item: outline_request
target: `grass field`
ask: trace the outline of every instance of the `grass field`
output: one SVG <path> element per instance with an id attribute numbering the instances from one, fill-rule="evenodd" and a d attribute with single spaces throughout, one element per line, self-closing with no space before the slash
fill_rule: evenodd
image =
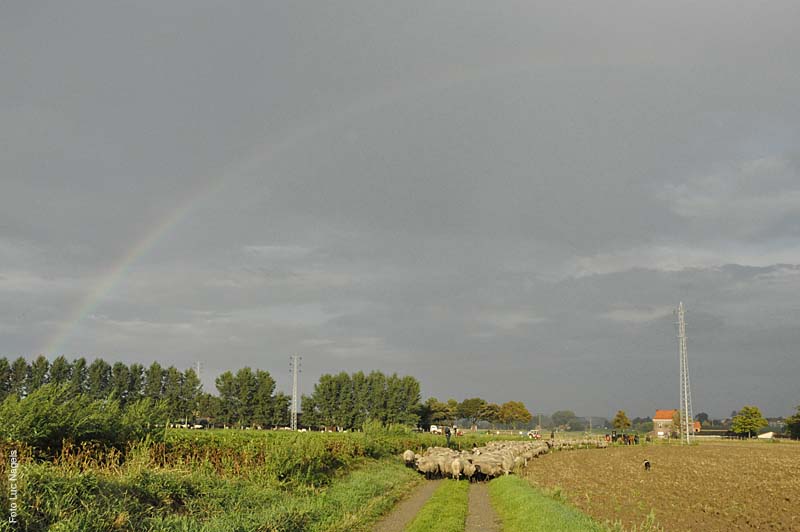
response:
<path id="1" fill-rule="evenodd" d="M 774 443 L 750 442 L 705 442 L 693 446 L 670 445 L 621 446 L 600 450 L 555 453 L 532 462 L 526 473 L 526 479 L 534 485 L 550 491 L 559 490 L 568 501 L 597 520 L 629 528 L 641 526 L 653 514 L 656 522 L 668 531 L 679 530 L 723 531 L 739 529 L 800 530 L 800 445 L 788 442 Z M 646 472 L 642 465 L 644 458 L 652 463 L 652 471 Z"/>

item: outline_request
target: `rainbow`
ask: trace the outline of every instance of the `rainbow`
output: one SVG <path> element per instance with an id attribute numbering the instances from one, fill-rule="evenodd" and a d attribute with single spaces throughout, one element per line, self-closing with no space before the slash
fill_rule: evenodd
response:
<path id="1" fill-rule="evenodd" d="M 329 115 L 312 124 L 297 128 L 285 138 L 277 143 L 260 146 L 254 153 L 223 170 L 222 175 L 208 180 L 144 234 L 129 250 L 120 257 L 74 307 L 37 352 L 54 357 L 60 355 L 67 341 L 86 317 L 92 315 L 97 308 L 129 272 L 134 264 L 142 257 L 149 253 L 159 241 L 181 223 L 191 212 L 211 198 L 230 180 L 260 170 L 264 164 L 346 119 L 376 111 L 412 97 L 418 97 L 428 93 L 447 89 L 464 83 L 530 69 L 533 65 L 527 62 L 492 65 L 493 67 L 445 73 L 421 86 L 403 87 L 386 90 Z"/>

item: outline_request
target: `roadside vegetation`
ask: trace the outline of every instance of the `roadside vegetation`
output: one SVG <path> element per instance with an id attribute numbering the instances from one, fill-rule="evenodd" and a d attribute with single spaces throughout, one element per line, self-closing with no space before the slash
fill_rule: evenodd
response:
<path id="1" fill-rule="evenodd" d="M 366 530 L 370 524 L 389 509 L 422 479 L 417 472 L 403 465 L 398 455 L 406 448 L 418 450 L 445 443 L 442 436 L 413 432 L 405 427 L 371 423 L 360 432 L 338 433 L 267 431 L 160 429 L 156 437 L 132 442 L 122 449 L 87 441 L 80 444 L 65 443 L 54 456 L 42 460 L 31 446 L 15 442 L 0 443 L 0 452 L 7 456 L 11 448 L 18 450 L 20 461 L 18 521 L 25 527 L 13 529 L 7 522 L 0 522 L 0 530 L 63 531 L 151 530 L 160 531 L 307 530 L 311 531 Z M 467 448 L 498 437 L 485 435 L 470 435 L 453 439 L 453 445 Z M 7 493 L 7 463 L 0 461 L 0 489 Z"/>

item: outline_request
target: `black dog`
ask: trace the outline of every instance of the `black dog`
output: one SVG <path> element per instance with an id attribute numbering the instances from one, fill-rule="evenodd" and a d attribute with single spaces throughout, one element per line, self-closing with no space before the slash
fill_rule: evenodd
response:
<path id="1" fill-rule="evenodd" d="M 645 459 L 643 463 L 644 464 L 644 468 L 646 471 L 650 471 L 651 467 L 649 460 Z"/>

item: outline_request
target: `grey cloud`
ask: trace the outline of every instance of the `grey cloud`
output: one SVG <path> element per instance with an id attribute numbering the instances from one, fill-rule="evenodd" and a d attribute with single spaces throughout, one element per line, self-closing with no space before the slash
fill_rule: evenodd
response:
<path id="1" fill-rule="evenodd" d="M 117 5 L 93 1 L 45 6 L 7 4 L 0 19 L 0 69 L 6 74 L 0 96 L 0 320 L 5 353 L 34 355 L 61 333 L 61 352 L 135 361 L 159 360 L 184 367 L 202 358 L 209 388 L 213 373 L 245 364 L 268 368 L 286 388 L 289 353 L 304 354 L 307 384 L 323 372 L 374 368 L 416 374 L 428 394 L 441 397 L 483 395 L 492 400 L 522 399 L 534 410 L 572 409 L 584 414 L 608 415 L 620 407 L 637 416 L 675 405 L 675 382 L 652 376 L 675 374 L 675 333 L 670 310 L 682 298 L 690 310 L 690 352 L 697 407 L 720 416 L 752 400 L 771 414 L 785 413 L 796 403 L 797 387 L 787 377 L 799 370 L 790 348 L 797 343 L 798 161 L 800 71 L 796 68 L 798 3 L 789 1 L 734 5 L 722 0 L 646 5 L 612 1 L 589 4 L 573 2 L 508 2 L 467 5 L 450 2 L 224 5 L 217 2 Z"/>

